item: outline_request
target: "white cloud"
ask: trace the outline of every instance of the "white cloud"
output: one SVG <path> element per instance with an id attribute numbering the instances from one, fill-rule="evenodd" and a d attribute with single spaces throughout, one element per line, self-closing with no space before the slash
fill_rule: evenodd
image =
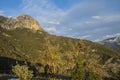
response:
<path id="1" fill-rule="evenodd" d="M 4 15 L 4 11 L 1 11 L 0 9 L 0 15 Z"/>
<path id="2" fill-rule="evenodd" d="M 92 41 L 96 42 L 100 42 L 102 40 L 100 39 L 96 39 Z"/>
<path id="3" fill-rule="evenodd" d="M 27 13 L 31 15 L 35 16 L 35 18 L 37 18 L 40 22 L 43 27 L 45 27 L 48 23 L 55 24 L 59 24 L 59 22 L 61 18 L 62 15 L 64 15 L 64 11 L 63 11 L 59 8 L 53 3 L 52 2 L 51 0 L 23 0 L 23 4 L 24 8 L 23 6 L 23 12 Z"/>
<path id="4" fill-rule="evenodd" d="M 107 7 L 110 7 L 108 6 L 106 7 L 105 0 L 96 1 L 94 0 L 88 1 L 90 0 L 84 0 L 77 4 L 70 7 L 65 10 L 59 8 L 51 1 L 53 0 L 23 0 L 23 12 L 31 15 L 38 19 L 43 28 L 49 32 L 51 32 L 58 35 L 65 35 L 63 36 L 69 35 L 74 37 L 78 37 L 81 36 L 81 38 L 89 39 L 92 40 L 101 39 L 103 35 L 119 33 L 120 27 L 120 17 L 119 13 L 117 14 L 112 11 L 108 10 Z M 86 36 L 83 36 L 84 35 Z M 91 35 L 93 36 L 90 36 Z"/>
<path id="5" fill-rule="evenodd" d="M 65 15 L 65 11 L 62 10 L 55 5 L 52 1 L 53 0 L 23 0 L 23 7 L 24 5 L 23 9 L 23 13 L 24 12 L 31 15 L 31 16 L 35 16 L 33 17 L 35 18 L 39 21 L 41 25 L 47 32 L 58 35 L 62 35 L 61 33 L 64 31 L 60 30 L 64 27 L 59 27 L 60 23 L 60 22 L 63 18 L 63 15 Z"/>
<path id="6" fill-rule="evenodd" d="M 85 39 L 89 37 L 91 37 L 91 35 L 83 35 L 85 36 L 80 36 L 81 39 Z"/>
<path id="7" fill-rule="evenodd" d="M 117 34 L 106 35 L 99 39 L 95 39 L 94 42 L 98 42 L 106 39 L 118 36 L 120 36 L 120 33 L 115 33 Z"/>
<path id="8" fill-rule="evenodd" d="M 110 38 L 115 36 L 113 35 L 106 35 L 102 37 L 104 38 L 102 39 L 105 39 Z"/>
<path id="9" fill-rule="evenodd" d="M 93 19 L 101 19 L 101 17 L 99 16 L 92 16 Z"/>
<path id="10" fill-rule="evenodd" d="M 103 39 L 112 38 L 110 37 L 120 36 L 120 33 L 117 33 L 115 34 L 103 36 Z"/>
<path id="11" fill-rule="evenodd" d="M 115 36 L 120 36 L 120 33 L 116 33 Z"/>
<path id="12" fill-rule="evenodd" d="M 55 33 L 57 31 L 55 27 L 47 27 L 44 29 L 51 33 Z"/>
<path id="13" fill-rule="evenodd" d="M 50 24 L 60 24 L 60 22 L 52 21 L 47 22 Z"/>
<path id="14" fill-rule="evenodd" d="M 90 25 L 88 24 L 93 24 L 95 22 L 89 21 L 85 21 L 84 23 Z M 83 24 L 83 23 L 82 22 L 82 24 Z"/>

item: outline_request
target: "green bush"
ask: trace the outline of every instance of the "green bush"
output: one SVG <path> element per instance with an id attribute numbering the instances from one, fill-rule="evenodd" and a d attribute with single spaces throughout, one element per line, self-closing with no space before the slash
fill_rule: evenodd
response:
<path id="1" fill-rule="evenodd" d="M 79 66 L 79 67 L 74 70 L 71 75 L 72 76 L 72 80 L 103 80 L 101 76 L 93 72 L 89 71 L 90 72 L 85 72 L 82 67 Z"/>
<path id="2" fill-rule="evenodd" d="M 101 76 L 93 72 L 89 72 L 88 80 L 103 80 Z"/>
<path id="3" fill-rule="evenodd" d="M 16 64 L 18 65 L 13 66 L 12 71 L 16 74 L 17 78 L 18 76 L 20 80 L 30 80 L 33 76 L 33 71 L 31 71 L 29 70 L 27 65 L 22 65 Z"/>
<path id="4" fill-rule="evenodd" d="M 83 58 L 79 58 L 78 62 L 77 62 L 76 66 L 71 72 L 71 76 L 73 80 L 83 80 L 85 76 L 85 67 L 83 65 L 84 61 L 83 63 Z"/>

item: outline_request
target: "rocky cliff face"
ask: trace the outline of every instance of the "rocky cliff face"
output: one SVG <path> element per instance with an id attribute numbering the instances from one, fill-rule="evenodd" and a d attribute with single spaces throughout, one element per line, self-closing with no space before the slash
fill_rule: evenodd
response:
<path id="1" fill-rule="evenodd" d="M 31 16 L 23 14 L 24 15 L 21 15 L 15 18 L 10 17 L 10 18 L 2 16 L 0 16 L 0 25 L 2 28 L 9 29 L 23 28 L 28 28 L 34 30 L 39 30 L 44 31 L 41 27 L 37 21 L 38 20 L 33 19 Z M 24 25 L 24 26 L 23 27 L 23 25 Z"/>

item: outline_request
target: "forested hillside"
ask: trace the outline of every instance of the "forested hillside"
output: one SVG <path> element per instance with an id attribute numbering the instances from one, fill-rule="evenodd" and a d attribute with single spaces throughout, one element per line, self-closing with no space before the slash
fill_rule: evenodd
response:
<path id="1" fill-rule="evenodd" d="M 106 80 L 110 79 L 114 80 L 115 79 L 119 79 L 120 77 L 120 54 L 119 54 L 108 48 L 102 45 L 85 40 L 77 39 L 66 37 L 52 35 L 48 33 L 41 28 L 37 30 L 33 28 L 23 27 L 26 25 L 20 25 L 19 27 L 10 29 L 6 29 L 4 25 L 8 24 L 6 20 L 5 19 L 5 23 L 1 17 L 0 18 L 0 64 L 0 68 L 1 74 L 4 73 L 11 74 L 12 66 L 16 65 L 17 63 L 21 65 L 26 64 L 24 65 L 28 65 L 33 72 L 34 76 L 39 76 L 40 73 L 44 73 L 48 74 L 49 73 L 54 74 L 58 74 L 62 75 L 67 76 L 74 80 L 97 80 L 106 79 Z M 18 24 L 21 22 L 17 23 Z"/>

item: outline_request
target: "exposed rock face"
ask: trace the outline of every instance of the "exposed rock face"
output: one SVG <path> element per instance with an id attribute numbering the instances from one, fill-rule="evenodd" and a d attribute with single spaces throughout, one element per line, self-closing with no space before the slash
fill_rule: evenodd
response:
<path id="1" fill-rule="evenodd" d="M 7 29 L 11 29 L 22 28 L 28 28 L 34 30 L 39 30 L 44 31 L 41 27 L 37 21 L 38 20 L 33 19 L 31 16 L 23 14 L 24 15 L 21 15 L 15 18 L 9 17 L 11 18 L 3 17 L 5 16 L 0 16 L 0 26 Z"/>

